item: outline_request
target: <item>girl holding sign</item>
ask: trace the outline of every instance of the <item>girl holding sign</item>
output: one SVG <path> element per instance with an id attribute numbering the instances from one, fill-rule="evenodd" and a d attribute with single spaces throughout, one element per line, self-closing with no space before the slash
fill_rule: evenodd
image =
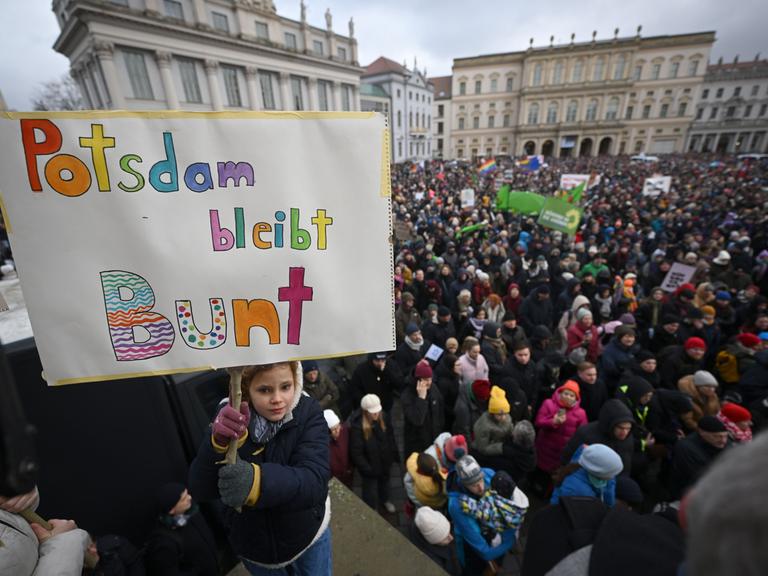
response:
<path id="1" fill-rule="evenodd" d="M 318 403 L 303 393 L 302 369 L 298 361 L 275 364 L 248 366 L 243 369 L 241 387 L 244 400 L 238 410 L 226 404 L 217 414 L 212 425 L 212 433 L 204 439 L 190 470 L 190 489 L 197 499 L 210 501 L 219 498 L 228 506 L 229 539 L 234 550 L 250 573 L 256 575 L 274 575 L 295 574 L 331 575 L 330 501 L 326 490 L 330 477 L 327 424 Z M 238 441 L 237 461 L 233 464 L 222 464 L 228 443 L 234 439 Z"/>

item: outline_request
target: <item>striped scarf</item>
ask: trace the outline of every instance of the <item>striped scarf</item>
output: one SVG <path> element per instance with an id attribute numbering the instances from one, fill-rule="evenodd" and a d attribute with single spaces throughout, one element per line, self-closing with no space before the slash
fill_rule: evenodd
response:
<path id="1" fill-rule="evenodd" d="M 463 513 L 474 518 L 481 524 L 481 528 L 487 528 L 496 532 L 502 532 L 512 528 L 517 529 L 522 523 L 527 509 L 518 508 L 511 500 L 499 495 L 496 491 L 487 489 L 479 500 L 463 493 L 460 497 L 460 505 Z"/>

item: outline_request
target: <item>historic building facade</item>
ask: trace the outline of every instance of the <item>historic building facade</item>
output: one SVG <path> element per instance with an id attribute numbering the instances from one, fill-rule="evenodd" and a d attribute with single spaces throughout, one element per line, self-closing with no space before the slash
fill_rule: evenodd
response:
<path id="1" fill-rule="evenodd" d="M 453 68 L 451 156 L 462 158 L 515 154 L 543 154 L 549 156 L 679 152 L 684 150 L 688 129 L 694 117 L 696 103 L 715 36 L 710 32 L 643 38 L 639 31 L 634 37 L 619 37 L 617 28 L 613 39 L 597 41 L 595 33 L 591 42 L 576 43 L 572 35 L 571 44 L 529 48 L 525 51 L 455 59 Z"/>
<path id="2" fill-rule="evenodd" d="M 95 109 L 275 110 L 359 110 L 359 79 L 362 71 L 357 62 L 357 41 L 354 36 L 354 24 L 350 18 L 347 37 L 334 32 L 331 12 L 325 13 L 326 29 L 308 25 L 304 2 L 299 22 L 279 16 L 271 0 L 54 0 L 53 9 L 62 30 L 53 47 L 70 60 L 72 74 L 80 86 L 87 105 Z"/>
<path id="3" fill-rule="evenodd" d="M 758 55 L 753 61 L 725 63 L 721 61 L 708 67 L 706 76 L 702 85 L 694 120 L 690 132 L 687 149 L 696 152 L 741 153 L 768 153 L 768 60 L 760 60 Z"/>
<path id="4" fill-rule="evenodd" d="M 389 97 L 391 114 L 390 119 L 391 156 L 392 162 L 401 162 L 406 160 L 419 161 L 432 158 L 432 112 L 433 90 L 424 73 L 414 65 L 413 69 L 409 69 L 403 65 L 382 56 L 367 66 L 361 78 L 361 82 L 366 93 L 373 93 L 377 88 Z"/>
<path id="5" fill-rule="evenodd" d="M 449 158 L 448 152 L 450 139 L 451 127 L 451 100 L 452 76 L 443 76 L 441 77 L 433 77 L 428 80 L 432 84 L 434 93 L 432 109 L 432 115 L 434 126 L 432 133 L 433 140 L 432 151 L 433 158 Z"/>

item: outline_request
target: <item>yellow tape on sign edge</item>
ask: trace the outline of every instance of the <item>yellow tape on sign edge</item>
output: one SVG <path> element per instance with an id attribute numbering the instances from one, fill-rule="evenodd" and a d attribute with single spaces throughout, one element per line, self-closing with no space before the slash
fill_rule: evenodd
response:
<path id="1" fill-rule="evenodd" d="M 106 375 L 77 378 L 72 378 L 59 380 L 51 384 L 53 386 L 61 386 L 80 383 L 86 383 L 116 380 L 143 377 L 168 375 L 184 373 L 207 371 L 217 369 L 213 366 L 207 365 L 198 367 L 155 371 L 128 373 Z M 47 381 L 44 372 L 41 377 Z"/>
<path id="2" fill-rule="evenodd" d="M 379 114 L 375 112 L 359 112 L 355 111 L 345 112 L 293 111 L 249 111 L 237 112 L 229 111 L 207 112 L 177 111 L 172 110 L 162 111 L 103 110 L 102 110 L 86 111 L 14 112 L 0 111 L 0 118 L 13 120 L 22 119 L 49 118 L 73 119 L 116 118 L 138 118 L 161 119 L 170 118 L 253 119 L 278 120 L 289 119 L 301 120 L 312 119 L 371 119 Z"/>
<path id="3" fill-rule="evenodd" d="M 5 227 L 8 234 L 12 234 L 12 229 L 9 216 L 7 212 L 1 190 L 0 193 L 0 218 L 2 218 L 5 224 Z"/>

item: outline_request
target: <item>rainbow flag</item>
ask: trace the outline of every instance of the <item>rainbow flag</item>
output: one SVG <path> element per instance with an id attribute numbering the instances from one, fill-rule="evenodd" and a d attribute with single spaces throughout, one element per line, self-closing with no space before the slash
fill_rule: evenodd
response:
<path id="1" fill-rule="evenodd" d="M 523 170 L 532 171 L 536 171 L 544 164 L 542 155 L 535 155 L 533 156 L 528 156 L 524 159 L 517 162 L 517 166 Z"/>
<path id="2" fill-rule="evenodd" d="M 496 169 L 496 164 L 495 159 L 490 159 L 480 165 L 478 169 L 478 173 L 485 175 L 489 174 L 491 172 Z"/>

